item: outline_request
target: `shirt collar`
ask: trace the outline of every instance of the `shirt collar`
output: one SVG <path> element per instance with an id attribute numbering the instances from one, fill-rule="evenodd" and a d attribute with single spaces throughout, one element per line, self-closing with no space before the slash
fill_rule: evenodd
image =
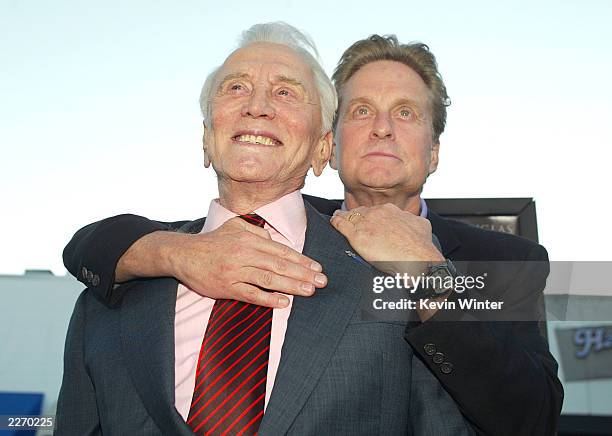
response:
<path id="1" fill-rule="evenodd" d="M 423 218 L 427 218 L 428 212 L 428 208 L 426 203 L 424 199 L 420 197 L 420 212 L 419 216 Z M 346 206 L 345 201 L 343 201 L 341 206 L 341 210 L 346 211 L 348 210 Z"/>
<path id="2" fill-rule="evenodd" d="M 302 196 L 299 189 L 278 199 L 273 202 L 260 207 L 253 212 L 265 219 L 267 223 L 292 243 L 294 243 L 303 237 L 306 226 L 306 213 Z M 210 232 L 217 229 L 228 220 L 239 215 L 222 206 L 219 202 L 219 198 L 211 201 L 205 223 L 202 229 L 202 233 Z"/>

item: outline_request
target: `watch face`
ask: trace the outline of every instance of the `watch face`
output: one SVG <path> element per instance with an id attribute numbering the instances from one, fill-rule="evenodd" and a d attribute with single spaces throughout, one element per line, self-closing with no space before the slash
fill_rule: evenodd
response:
<path id="1" fill-rule="evenodd" d="M 431 275 L 435 277 L 439 277 L 443 278 L 449 275 L 447 271 L 444 269 L 438 269 Z"/>
<path id="2" fill-rule="evenodd" d="M 437 294 L 441 294 L 445 293 L 453 288 L 453 277 L 446 267 L 443 267 L 433 272 L 430 276 L 434 278 L 435 285 L 434 288 L 434 292 Z"/>
<path id="3" fill-rule="evenodd" d="M 447 294 L 454 289 L 454 283 L 455 271 L 453 266 L 447 259 L 447 262 L 442 264 L 436 265 L 432 267 L 425 283 L 417 288 L 414 296 L 421 299 L 426 298 L 437 298 Z"/>

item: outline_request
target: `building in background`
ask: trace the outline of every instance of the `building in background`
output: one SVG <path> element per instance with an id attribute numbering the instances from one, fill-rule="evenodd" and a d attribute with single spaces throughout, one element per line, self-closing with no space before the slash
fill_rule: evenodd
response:
<path id="1" fill-rule="evenodd" d="M 69 275 L 63 276 L 54 276 L 50 271 L 40 270 L 29 270 L 23 275 L 0 275 L 0 329 L 2 336 L 0 358 L 0 415 L 21 414 L 31 414 L 54 415 L 63 371 L 63 354 L 65 338 L 70 318 L 77 298 L 84 286 Z"/>

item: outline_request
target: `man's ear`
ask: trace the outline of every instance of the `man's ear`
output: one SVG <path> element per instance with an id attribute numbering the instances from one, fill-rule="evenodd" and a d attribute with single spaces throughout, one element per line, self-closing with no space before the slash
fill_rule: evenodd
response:
<path id="1" fill-rule="evenodd" d="M 334 141 L 332 145 L 332 148 L 330 160 L 330 167 L 334 169 L 334 170 L 338 170 L 338 165 L 337 146 L 338 148 L 336 141 Z"/>
<path id="2" fill-rule="evenodd" d="M 432 143 L 431 151 L 429 169 L 428 174 L 431 174 L 435 172 L 437 168 L 439 160 L 439 149 L 440 145 L 439 141 L 433 144 Z"/>
<path id="3" fill-rule="evenodd" d="M 203 122 L 203 135 L 202 140 L 204 156 L 204 164 L 205 168 L 209 168 L 211 163 L 208 153 L 207 149 L 207 145 L 209 142 L 208 133 L 209 135 L 209 130 L 206 126 L 205 122 Z"/>
<path id="4" fill-rule="evenodd" d="M 322 137 L 319 141 L 315 150 L 312 157 L 311 164 L 312 169 L 315 176 L 320 176 L 322 173 L 330 158 L 333 141 L 333 135 L 332 131 L 330 131 Z"/>

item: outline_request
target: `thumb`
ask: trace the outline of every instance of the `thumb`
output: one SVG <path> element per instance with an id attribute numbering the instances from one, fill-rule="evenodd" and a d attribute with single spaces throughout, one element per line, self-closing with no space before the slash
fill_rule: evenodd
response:
<path id="1" fill-rule="evenodd" d="M 239 217 L 234 217 L 227 221 L 227 223 L 231 223 L 232 226 L 237 225 L 241 230 L 245 230 L 265 239 L 272 239 L 268 231 L 258 226 L 251 224 L 243 219 Z"/>

